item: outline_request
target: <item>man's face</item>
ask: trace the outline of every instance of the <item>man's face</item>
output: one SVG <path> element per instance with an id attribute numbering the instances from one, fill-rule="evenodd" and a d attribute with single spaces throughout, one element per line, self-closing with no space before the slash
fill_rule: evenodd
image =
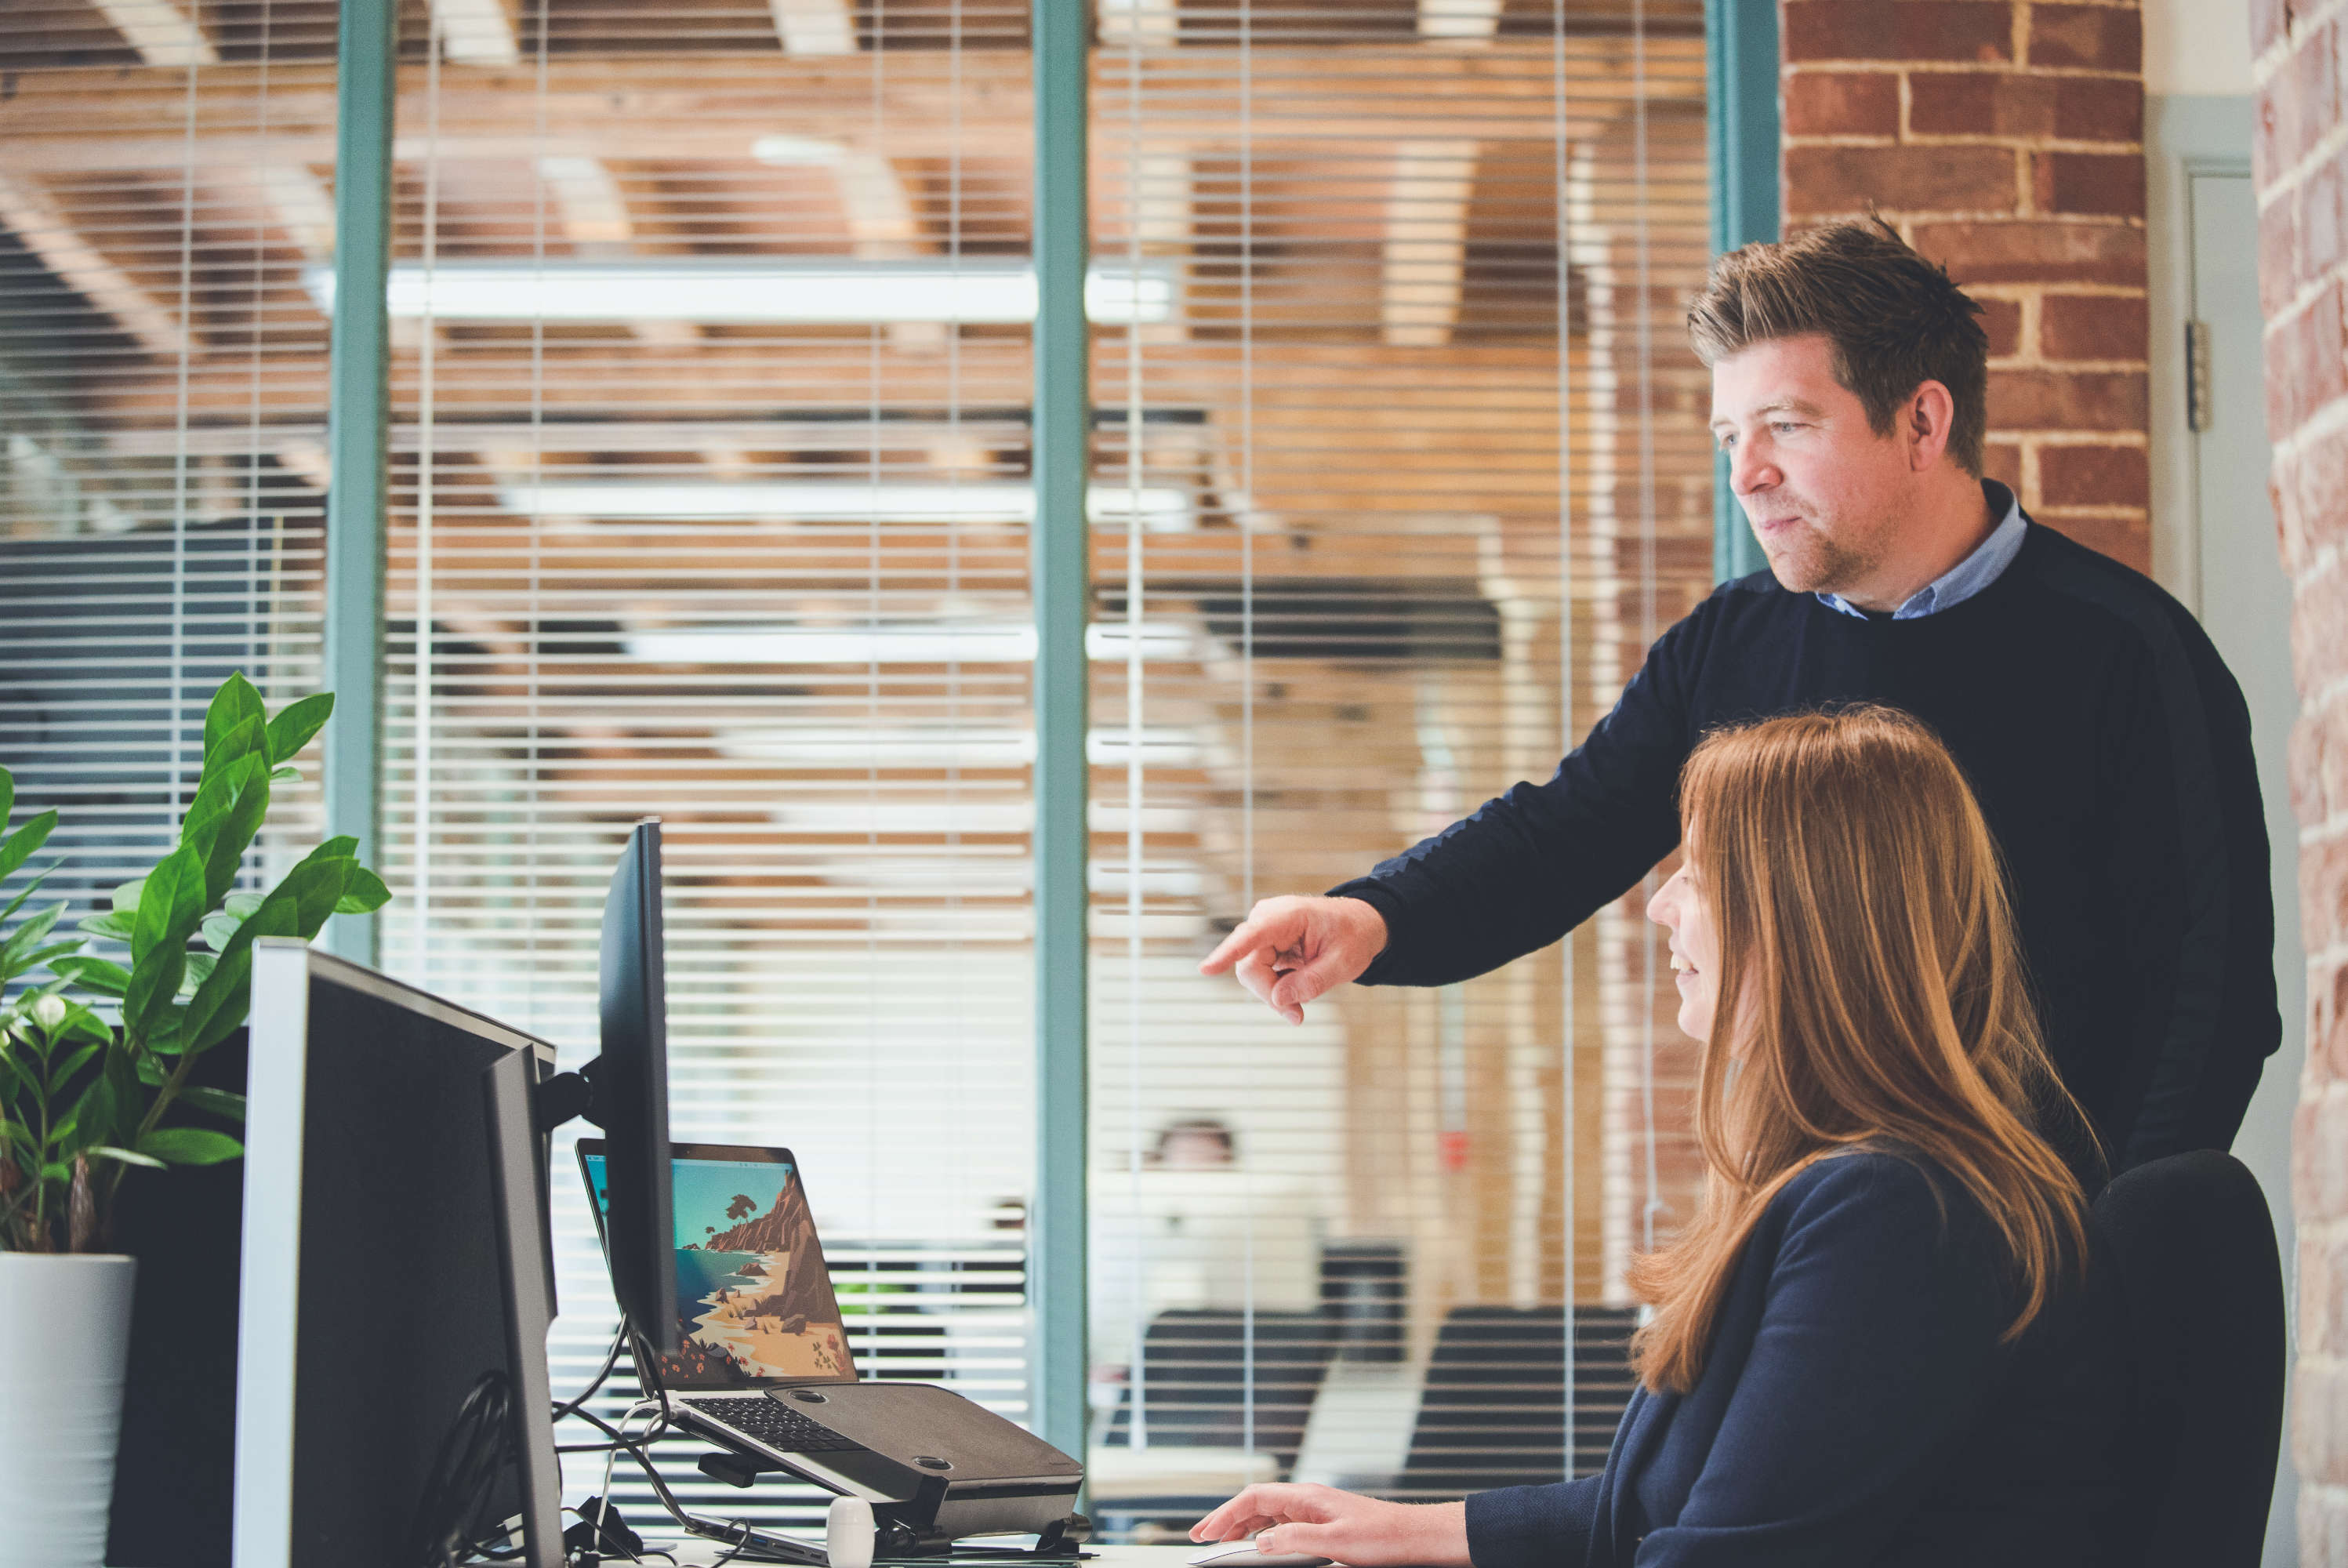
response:
<path id="1" fill-rule="evenodd" d="M 1758 342 L 1713 367 L 1712 434 L 1730 457 L 1731 482 L 1780 584 L 1793 592 L 1840 592 L 1871 578 L 1893 550 L 1914 477 L 1909 442 L 1897 424 L 1890 436 L 1876 435 L 1858 397 L 1835 380 L 1830 346 L 1822 335 Z"/>

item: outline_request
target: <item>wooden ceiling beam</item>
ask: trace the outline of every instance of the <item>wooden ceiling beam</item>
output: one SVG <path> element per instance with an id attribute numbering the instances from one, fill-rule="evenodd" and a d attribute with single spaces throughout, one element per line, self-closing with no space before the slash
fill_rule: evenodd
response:
<path id="1" fill-rule="evenodd" d="M 171 361 L 198 349 L 197 342 L 179 316 L 82 236 L 71 218 L 48 192 L 28 179 L 11 173 L 0 173 L 0 221 L 52 272 L 156 357 Z"/>
<path id="2" fill-rule="evenodd" d="M 679 61 L 674 72 L 645 58 L 551 61 L 541 108 L 535 72 L 452 64 L 443 67 L 437 146 L 442 159 L 532 160 L 546 150 L 547 126 L 568 153 L 618 160 L 746 160 L 762 134 L 854 141 L 861 150 L 893 159 L 971 154 L 1023 160 L 1033 144 L 1030 76 L 1024 55 L 975 51 L 961 61 L 959 110 L 949 114 L 946 68 L 901 67 L 883 78 L 877 105 L 871 71 L 849 59 L 783 56 L 729 80 L 722 59 Z M 1446 139 L 1551 141 L 1558 129 L 1550 43 L 1499 38 L 1475 51 L 1426 49 L 1422 58 L 1272 48 L 1255 51 L 1250 144 L 1258 151 Z M 270 135 L 186 133 L 186 86 L 98 70 L 43 73 L 39 88 L 0 102 L 0 166 L 20 173 L 182 168 L 192 155 L 200 163 L 332 162 L 335 103 L 331 68 L 276 64 L 268 81 Z M 1143 61 L 1139 88 L 1150 107 L 1142 133 L 1159 150 L 1211 152 L 1241 146 L 1236 64 L 1224 50 L 1187 49 Z M 1578 40 L 1566 105 L 1568 135 L 1586 135 L 1612 121 L 1635 95 L 1627 40 Z M 1649 39 L 1646 100 L 1701 109 L 1704 88 L 1700 40 Z M 241 63 L 208 70 L 202 86 L 208 124 L 250 123 L 260 115 L 262 77 Z M 1110 160 L 1130 101 L 1123 60 L 1106 51 L 1097 74 L 1096 153 Z M 399 124 L 425 124 L 420 73 L 405 73 Z M 411 131 L 396 143 L 400 159 L 421 159 L 426 139 Z M 1407 76 L 1415 113 L 1396 114 L 1395 84 Z"/>
<path id="3" fill-rule="evenodd" d="M 624 193 L 602 160 L 570 154 L 541 156 L 536 160 L 538 174 L 551 195 L 561 231 L 581 256 L 608 258 L 635 255 L 636 227 Z M 628 323 L 634 335 L 646 343 L 674 347 L 693 344 L 700 335 L 695 325 L 688 321 L 641 319 Z"/>
<path id="4" fill-rule="evenodd" d="M 505 0 L 431 0 L 431 14 L 441 41 L 442 58 L 450 64 L 499 67 L 517 67 L 520 59 L 517 27 Z"/>
<path id="5" fill-rule="evenodd" d="M 332 199 L 324 186 L 306 166 L 279 163 L 263 165 L 257 172 L 262 191 L 279 226 L 294 241 L 307 262 L 319 263 L 330 259 L 334 251 L 336 220 Z"/>
<path id="6" fill-rule="evenodd" d="M 1424 347 L 1447 346 L 1458 319 L 1465 273 L 1467 222 L 1478 157 L 1477 143 L 1466 140 L 1412 140 L 1397 148 L 1386 210 L 1381 315 L 1384 339 L 1390 346 Z"/>
<path id="7" fill-rule="evenodd" d="M 1504 0 L 1417 0 L 1416 31 L 1422 38 L 1456 43 L 1485 43 L 1497 39 Z"/>
<path id="8" fill-rule="evenodd" d="M 785 53 L 795 57 L 858 55 L 859 47 L 853 15 L 847 0 L 769 0 L 772 17 Z"/>
<path id="9" fill-rule="evenodd" d="M 147 66 L 161 67 L 212 67 L 221 63 L 219 55 L 195 17 L 174 0 L 91 0 L 98 10 L 137 52 Z"/>

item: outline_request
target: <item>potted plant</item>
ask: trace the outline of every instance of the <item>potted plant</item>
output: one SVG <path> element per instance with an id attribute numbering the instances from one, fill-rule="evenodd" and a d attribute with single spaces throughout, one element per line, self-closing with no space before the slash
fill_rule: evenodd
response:
<path id="1" fill-rule="evenodd" d="M 321 843 L 265 893 L 235 890 L 277 781 L 298 775 L 290 761 L 322 728 L 333 708 L 331 693 L 303 698 L 270 718 L 256 689 L 239 673 L 222 684 L 208 707 L 201 774 L 172 847 L 146 876 L 114 890 L 110 911 L 80 923 L 80 935 L 57 936 L 63 903 L 23 915 L 46 873 L 34 875 L 0 910 L 0 1410 L 1 1567 L 95 1568 L 103 1562 L 135 1263 L 108 1250 L 117 1193 L 134 1170 L 232 1161 L 243 1151 L 235 1135 L 189 1119 L 242 1121 L 242 1096 L 190 1083 L 196 1061 L 243 1023 L 250 1001 L 251 942 L 265 934 L 314 938 L 331 913 L 377 909 L 389 895 L 345 836 Z M 0 893 L 42 846 L 57 821 L 52 810 L 6 831 L 15 807 L 13 775 L 0 770 Z M 85 952 L 92 937 L 128 947 L 127 964 Z"/>

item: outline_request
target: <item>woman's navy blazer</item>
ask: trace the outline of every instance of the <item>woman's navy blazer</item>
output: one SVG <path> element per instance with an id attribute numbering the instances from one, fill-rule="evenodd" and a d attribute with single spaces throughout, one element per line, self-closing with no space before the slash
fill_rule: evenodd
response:
<path id="1" fill-rule="evenodd" d="M 1601 1474 L 1569 1483 L 1486 1491 L 1468 1499 L 1468 1542 L 1475 1568 L 1829 1568 L 1839 1563 L 1921 1568 L 2100 1563 L 2120 1495 L 2117 1453 L 2128 1384 L 2116 1314 L 2098 1267 L 2012 1344 L 1998 1343 L 2019 1305 L 1993 1223 L 1959 1185 L 1921 1157 L 1867 1150 L 1822 1160 L 1789 1182 L 1762 1215 L 1740 1260 L 1696 1384 L 1686 1395 L 1634 1393 Z"/>

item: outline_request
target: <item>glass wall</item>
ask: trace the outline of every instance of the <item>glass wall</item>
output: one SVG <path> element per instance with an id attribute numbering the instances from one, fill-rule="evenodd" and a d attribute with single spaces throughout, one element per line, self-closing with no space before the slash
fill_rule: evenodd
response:
<path id="1" fill-rule="evenodd" d="M 387 967 L 592 1055 L 599 911 L 621 840 L 642 816 L 664 823 L 673 1126 L 677 1138 L 792 1148 L 846 1300 L 851 1350 L 868 1372 L 938 1378 L 1015 1418 L 1027 1405 L 1021 1223 L 1031 1164 L 1028 526 L 1030 334 L 1027 23 L 1020 0 L 878 6 L 708 0 L 685 5 L 527 5 L 499 33 L 496 8 L 417 10 L 402 39 L 396 227 L 386 830 Z M 580 1182 L 558 1148 L 556 1387 L 582 1383 L 602 1359 L 614 1324 Z M 684 1443 L 671 1470 L 687 1503 L 718 1517 L 808 1523 L 815 1495 L 772 1483 L 747 1494 L 700 1480 Z M 623 1468 L 618 1496 L 657 1512 Z M 602 1491 L 599 1466 L 572 1474 L 572 1491 Z"/>
<path id="2" fill-rule="evenodd" d="M 1121 651 L 1094 679 L 1095 722 L 1146 739 L 1096 769 L 1092 1352 L 1095 1511 L 1146 1539 L 1252 1479 L 1303 1478 L 1426 1501 L 1596 1467 L 1626 1394 L 1627 1258 L 1687 1213 L 1694 1165 L 1681 1109 L 1693 1068 L 1636 891 L 1557 947 L 1443 990 L 1344 989 L 1291 1029 L 1229 981 L 1200 981 L 1194 964 L 1261 897 L 1325 890 L 1450 822 L 1519 779 L 1540 779 L 1610 705 L 1655 634 L 1709 588 L 1711 463 L 1702 421 L 1707 386 L 1679 325 L 1707 257 L 1703 21 L 1695 5 L 1573 5 L 1463 0 L 1256 6 L 1136 2 L 1101 9 L 1092 132 L 1098 259 L 1166 273 L 1179 305 L 1170 319 L 1098 335 L 1097 483 L 1189 498 L 1179 512 L 1134 508 L 1095 538 L 1095 614 Z"/>
<path id="3" fill-rule="evenodd" d="M 1626 1259 L 1688 1212 L 1687 1078 L 1636 890 L 1559 947 L 1441 992 L 1349 991 L 1292 1030 L 1194 964 L 1258 897 L 1329 887 L 1556 761 L 1708 580 L 1711 501 L 1703 384 L 1677 322 L 1704 261 L 1704 37 L 1694 1 L 1100 0 L 1093 66 L 1092 1117 L 1091 1457 L 1096 1512 L 1142 1536 L 1248 1480 L 1287 1474 L 1428 1498 L 1593 1464 L 1622 1398 Z M 1021 1268 L 1032 1160 L 1031 98 L 1025 0 L 409 0 L 401 14 L 396 159 L 383 960 L 389 970 L 560 1042 L 571 1065 L 592 1050 L 595 919 L 619 843 L 642 815 L 664 820 L 677 1134 L 795 1149 L 869 1368 L 936 1379 L 1024 1418 L 1031 1336 Z M 100 895 L 162 841 L 192 776 L 202 696 L 242 666 L 277 701 L 316 684 L 334 219 L 335 7 L 322 0 L 36 0 L 0 17 L 0 753 L 29 805 L 63 808 L 61 892 Z M 613 1323 L 575 1177 L 558 1165 L 558 1391 L 599 1365 Z M 697 1482 L 686 1501 L 718 1516 L 808 1522 L 812 1493 Z M 288 842 L 317 835 L 314 783 L 280 805 Z M 610 1481 L 633 1519 L 654 1509 L 623 1471 Z"/>

